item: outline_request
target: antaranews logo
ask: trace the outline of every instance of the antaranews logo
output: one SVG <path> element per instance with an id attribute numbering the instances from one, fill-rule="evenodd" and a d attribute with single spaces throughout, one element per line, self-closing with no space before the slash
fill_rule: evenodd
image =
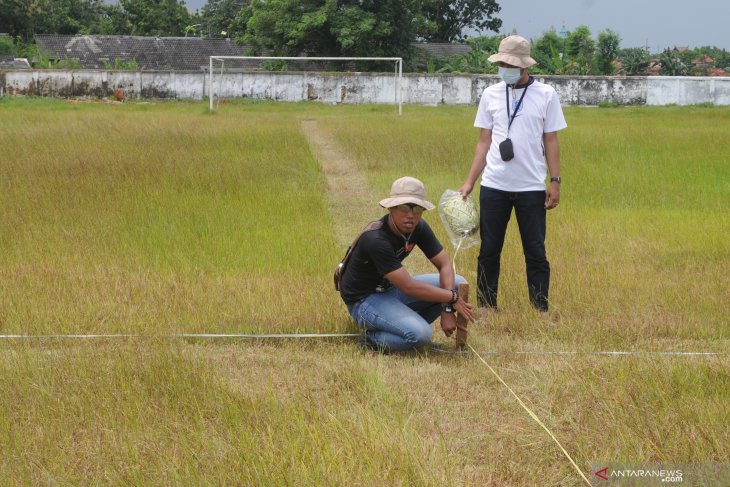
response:
<path id="1" fill-rule="evenodd" d="M 659 481 L 663 483 L 679 483 L 683 481 L 683 472 L 679 469 L 667 469 L 661 468 L 653 469 L 626 469 L 613 469 L 609 470 L 609 467 L 605 467 L 593 473 L 594 475 L 603 480 L 611 480 L 628 479 L 635 480 L 642 479 Z"/>
<path id="2" fill-rule="evenodd" d="M 608 477 L 606 476 L 608 468 L 609 467 L 606 467 L 602 469 L 596 472 L 595 471 L 595 475 L 604 480 L 608 480 Z"/>

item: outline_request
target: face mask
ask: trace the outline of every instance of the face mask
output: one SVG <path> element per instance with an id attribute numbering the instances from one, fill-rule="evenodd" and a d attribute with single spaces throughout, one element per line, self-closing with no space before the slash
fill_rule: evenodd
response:
<path id="1" fill-rule="evenodd" d="M 499 67 L 499 76 L 506 84 L 510 85 L 514 85 L 520 80 L 521 76 L 521 68 L 509 68 Z"/>

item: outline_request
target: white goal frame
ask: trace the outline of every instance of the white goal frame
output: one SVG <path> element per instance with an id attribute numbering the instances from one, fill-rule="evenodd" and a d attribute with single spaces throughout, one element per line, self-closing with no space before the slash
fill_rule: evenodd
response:
<path id="1" fill-rule="evenodd" d="M 221 62 L 221 74 L 222 76 L 226 59 L 235 60 L 269 60 L 330 61 L 387 61 L 394 62 L 395 94 L 395 103 L 398 107 L 398 113 L 402 116 L 402 72 L 403 62 L 401 57 L 282 57 L 260 56 L 210 56 L 209 63 L 209 108 L 211 113 L 214 108 L 214 101 L 215 95 L 213 78 L 214 68 L 213 64 L 215 60 Z M 217 92 L 220 92 L 220 79 L 219 77 L 218 88 Z"/>

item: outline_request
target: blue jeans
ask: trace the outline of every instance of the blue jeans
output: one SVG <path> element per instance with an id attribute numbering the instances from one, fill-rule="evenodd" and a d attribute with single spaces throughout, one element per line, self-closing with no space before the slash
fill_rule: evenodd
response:
<path id="1" fill-rule="evenodd" d="M 514 207 L 521 238 L 526 267 L 528 290 L 531 303 L 537 309 L 547 311 L 550 276 L 550 267 L 546 255 L 545 243 L 546 229 L 545 191 L 507 192 L 481 186 L 480 193 L 480 234 L 482 242 L 478 259 L 477 273 L 478 287 L 477 298 L 479 307 L 497 307 L 497 297 L 500 268 L 500 260 L 508 222 Z"/>
<path id="2" fill-rule="evenodd" d="M 348 311 L 353 318 L 364 330 L 369 341 L 374 344 L 387 350 L 397 351 L 406 350 L 427 345 L 431 341 L 432 333 L 431 323 L 441 314 L 441 303 L 422 301 L 405 294 L 394 287 L 386 292 L 372 294 L 355 303 L 348 305 Z M 427 274 L 412 277 L 416 280 L 440 287 L 440 274 Z M 466 282 L 462 276 L 456 275 L 455 280 L 455 287 Z"/>

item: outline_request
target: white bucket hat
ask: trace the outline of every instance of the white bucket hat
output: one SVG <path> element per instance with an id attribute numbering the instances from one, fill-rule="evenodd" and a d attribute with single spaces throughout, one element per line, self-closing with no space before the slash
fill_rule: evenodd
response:
<path id="1" fill-rule="evenodd" d="M 498 62 L 503 62 L 521 68 L 527 68 L 538 63 L 530 56 L 531 52 L 530 44 L 528 40 L 520 36 L 513 35 L 505 38 L 499 44 L 498 52 L 489 57 L 488 61 L 493 63 Z"/>
<path id="2" fill-rule="evenodd" d="M 384 199 L 379 202 L 382 207 L 389 208 L 408 203 L 416 204 L 428 210 L 434 209 L 435 205 L 425 199 L 426 197 L 424 184 L 419 180 L 415 178 L 406 176 L 398 179 L 392 184 L 391 192 L 389 198 Z"/>

